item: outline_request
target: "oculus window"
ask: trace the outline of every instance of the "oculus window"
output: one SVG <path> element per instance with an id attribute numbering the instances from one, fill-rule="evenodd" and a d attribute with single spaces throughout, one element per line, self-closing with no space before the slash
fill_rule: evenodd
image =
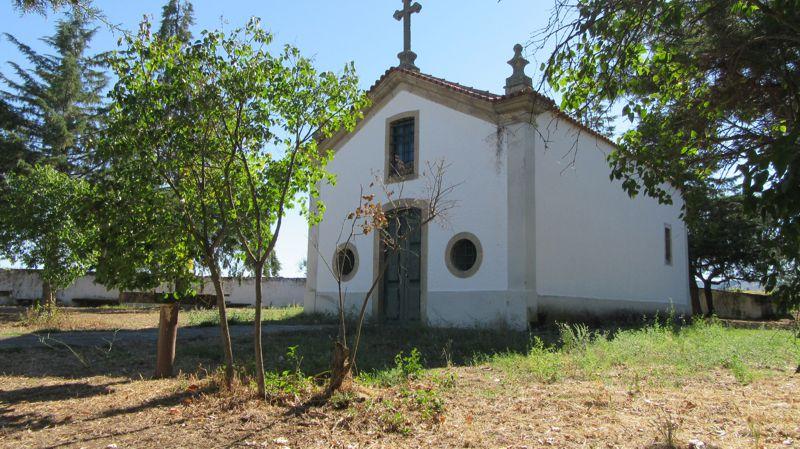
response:
<path id="1" fill-rule="evenodd" d="M 464 278 L 469 277 L 476 273 L 480 267 L 482 260 L 482 248 L 479 241 L 475 235 L 470 233 L 464 232 L 456 235 L 451 239 L 447 246 L 445 257 L 446 264 L 450 272 L 457 277 Z"/>
<path id="2" fill-rule="evenodd" d="M 337 249 L 334 256 L 334 268 L 335 272 L 341 279 L 344 282 L 351 280 L 357 272 L 358 264 L 357 250 L 352 244 L 348 243 L 349 244 L 340 245 Z"/>

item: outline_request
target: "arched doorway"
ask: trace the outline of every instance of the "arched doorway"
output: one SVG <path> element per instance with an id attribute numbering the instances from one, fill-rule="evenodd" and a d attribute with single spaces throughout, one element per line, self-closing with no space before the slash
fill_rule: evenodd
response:
<path id="1" fill-rule="evenodd" d="M 388 223 L 387 230 L 388 239 L 393 244 L 381 244 L 381 269 L 385 270 L 381 286 L 381 318 L 388 322 L 419 322 L 421 318 L 422 264 L 422 217 L 421 210 L 417 208 L 402 208 L 387 212 Z"/>

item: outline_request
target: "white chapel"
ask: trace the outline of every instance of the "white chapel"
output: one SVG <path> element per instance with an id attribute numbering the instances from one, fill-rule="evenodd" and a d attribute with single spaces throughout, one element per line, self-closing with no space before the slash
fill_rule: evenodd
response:
<path id="1" fill-rule="evenodd" d="M 562 113 L 552 100 L 534 91 L 520 44 L 514 47 L 511 74 L 502 93 L 485 92 L 423 73 L 414 65 L 416 56 L 410 49 L 410 15 L 421 10 L 419 3 L 404 0 L 404 8 L 394 15 L 405 24 L 405 47 L 398 67 L 391 68 L 367 91 L 372 103 L 353 132 L 336 134 L 320 145 L 335 152 L 327 169 L 337 177 L 336 185 L 321 185 L 319 199 L 326 206 L 323 220 L 309 231 L 308 271 L 305 312 L 336 313 L 339 295 L 336 279 L 326 267 L 346 253 L 348 262 L 340 267 L 348 311 L 355 312 L 378 274 L 384 272 L 369 302 L 368 316 L 383 323 L 420 323 L 440 327 L 505 327 L 522 330 L 534 321 L 559 319 L 600 319 L 670 310 L 690 314 L 687 230 L 681 217 L 682 197 L 676 190 L 672 205 L 663 205 L 648 196 L 629 197 L 618 182 L 612 181 L 606 157 L 615 143 Z M 405 240 L 406 251 L 385 250 L 372 235 L 352 240 L 347 246 L 339 244 L 343 220 L 355 209 L 362 191 L 382 196 L 381 190 L 368 188 L 378 174 L 389 185 L 402 183 L 402 206 L 388 212 L 410 223 L 418 222 L 425 210 L 426 184 L 420 173 L 429 162 L 446 161 L 448 181 L 458 185 L 452 192 L 455 207 L 448 211 L 448 226 L 430 222 Z"/>

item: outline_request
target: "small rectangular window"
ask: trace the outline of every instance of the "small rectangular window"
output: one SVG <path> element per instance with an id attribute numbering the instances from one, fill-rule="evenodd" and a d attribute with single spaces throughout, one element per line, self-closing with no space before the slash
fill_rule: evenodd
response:
<path id="1" fill-rule="evenodd" d="M 390 129 L 390 167 L 392 176 L 402 176 L 409 175 L 414 173 L 415 158 L 415 150 L 414 146 L 415 140 L 415 119 L 412 117 L 392 122 Z"/>
<path id="2" fill-rule="evenodd" d="M 672 265 L 673 261 L 672 248 L 672 241 L 671 228 L 669 225 L 665 225 L 664 230 L 664 238 L 665 260 L 665 264 Z"/>

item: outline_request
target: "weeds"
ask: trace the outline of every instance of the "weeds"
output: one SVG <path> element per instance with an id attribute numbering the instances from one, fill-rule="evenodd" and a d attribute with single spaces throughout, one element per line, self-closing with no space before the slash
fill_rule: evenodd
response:
<path id="1" fill-rule="evenodd" d="M 401 396 L 409 399 L 413 408 L 420 412 L 422 419 L 439 422 L 444 411 L 444 401 L 435 389 L 431 388 L 419 388 L 415 389 L 405 389 L 401 391 Z"/>
<path id="2" fill-rule="evenodd" d="M 730 359 L 723 363 L 723 367 L 724 367 L 730 370 L 738 382 L 743 385 L 748 385 L 753 381 L 754 377 L 752 372 L 741 360 L 738 354 L 734 354 Z"/>
<path id="3" fill-rule="evenodd" d="M 27 308 L 19 315 L 19 324 L 26 327 L 43 327 L 56 325 L 60 319 L 60 312 L 58 307 L 50 307 L 43 305 L 37 301 L 34 304 Z"/>
<path id="4" fill-rule="evenodd" d="M 290 306 L 289 307 L 273 308 L 266 308 L 262 309 L 262 322 L 273 322 L 287 324 L 320 324 L 333 322 L 330 316 L 322 314 L 304 314 L 301 306 Z M 219 313 L 215 310 L 192 310 L 187 312 L 187 326 L 204 327 L 219 326 Z M 252 325 L 255 318 L 255 309 L 251 308 L 244 309 L 229 309 L 227 318 L 229 325 Z"/>
<path id="5" fill-rule="evenodd" d="M 299 346 L 295 345 L 287 348 L 283 361 L 288 365 L 288 368 L 281 371 L 265 372 L 265 389 L 268 395 L 278 399 L 282 399 L 288 396 L 296 397 L 300 396 L 303 392 L 308 390 L 314 385 L 312 379 L 304 375 L 301 369 L 302 359 L 298 351 Z"/>
<path id="6" fill-rule="evenodd" d="M 758 422 L 752 417 L 747 417 L 747 423 L 750 435 L 753 440 L 753 449 L 762 449 L 762 437 L 761 428 Z"/>
<path id="7" fill-rule="evenodd" d="M 679 421 L 674 418 L 666 409 L 663 413 L 654 423 L 656 427 L 657 435 L 657 441 L 661 442 L 664 448 L 672 449 L 676 449 L 678 446 L 676 442 L 678 432 L 680 425 Z"/>
<path id="8" fill-rule="evenodd" d="M 396 433 L 407 435 L 411 433 L 411 429 L 408 421 L 403 413 L 397 410 L 393 410 L 390 405 L 389 409 L 380 414 L 379 419 L 385 432 Z"/>
<path id="9" fill-rule="evenodd" d="M 385 387 L 389 387 L 404 383 L 410 380 L 419 378 L 424 370 L 422 360 L 421 354 L 417 348 L 413 348 L 407 355 L 402 351 L 397 354 L 394 359 L 395 365 L 392 369 L 386 370 L 376 370 L 366 373 L 362 373 L 359 377 L 362 382 Z"/>
<path id="10" fill-rule="evenodd" d="M 347 409 L 351 403 L 355 401 L 356 398 L 353 392 L 347 391 L 342 391 L 340 390 L 333 393 L 329 399 L 328 402 L 334 409 L 341 410 Z"/>
<path id="11" fill-rule="evenodd" d="M 589 329 L 588 325 L 581 323 L 572 324 L 562 323 L 557 323 L 557 325 L 563 350 L 567 352 L 576 351 L 585 351 L 591 342 L 593 337 L 593 333 Z"/>
<path id="12" fill-rule="evenodd" d="M 527 350 L 523 352 L 508 351 L 475 359 L 502 369 L 512 376 L 530 378 L 542 382 L 553 382 L 565 378 L 600 380 L 615 372 L 623 372 L 626 381 L 633 385 L 633 393 L 641 389 L 642 373 L 658 372 L 658 376 L 648 376 L 648 382 L 664 385 L 674 385 L 699 374 L 713 376 L 715 370 L 728 369 L 740 383 L 746 384 L 761 376 L 773 375 L 795 369 L 798 356 L 798 347 L 792 333 L 786 330 L 742 329 L 728 327 L 718 320 L 695 320 L 692 324 L 676 327 L 659 319 L 645 326 L 606 333 L 591 330 L 582 325 L 559 325 L 557 329 L 561 345 L 546 343 L 538 336 L 532 338 Z"/>

